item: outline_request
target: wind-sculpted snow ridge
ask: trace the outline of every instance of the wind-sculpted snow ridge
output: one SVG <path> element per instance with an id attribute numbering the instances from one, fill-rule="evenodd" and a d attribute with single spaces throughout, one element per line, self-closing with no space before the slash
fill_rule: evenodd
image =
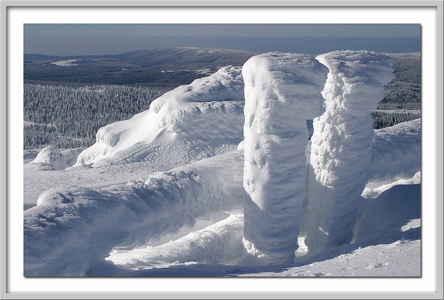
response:
<path id="1" fill-rule="evenodd" d="M 96 135 L 96 143 L 80 154 L 76 165 L 94 164 L 96 165 L 117 162 L 131 162 L 143 160 L 152 161 L 165 161 L 190 162 L 206 157 L 224 153 L 236 149 L 238 143 L 242 140 L 243 112 L 243 81 L 240 67 L 227 66 L 221 69 L 213 75 L 195 80 L 189 85 L 181 86 L 163 95 L 152 102 L 149 110 L 140 113 L 128 120 L 113 123 L 101 128 Z"/>
<path id="2" fill-rule="evenodd" d="M 242 71 L 245 83 L 245 123 L 244 127 L 245 143 L 244 185 L 246 193 L 244 203 L 244 245 L 250 255 L 244 262 L 255 264 L 276 264 L 293 262 L 296 248 L 303 202 L 306 196 L 306 182 L 307 166 L 305 153 L 309 137 L 306 121 L 322 114 L 323 99 L 320 93 L 327 77 L 328 70 L 312 56 L 301 54 L 279 53 L 268 53 L 253 57 L 245 63 Z"/>
<path id="3" fill-rule="evenodd" d="M 192 232 L 181 238 L 156 247 L 147 247 L 135 249 L 127 251 L 117 250 L 113 251 L 107 259 L 122 267 L 135 270 L 157 268 L 183 264 L 202 263 L 225 263 L 241 257 L 244 250 L 242 243 L 242 232 L 243 220 L 242 215 L 232 215 L 227 218 L 213 225 L 207 227 L 198 231 Z"/>
<path id="4" fill-rule="evenodd" d="M 105 259 L 114 247 L 134 247 L 158 239 L 166 234 L 177 232 L 182 226 L 193 226 L 197 219 L 213 212 L 225 211 L 229 213 L 241 211 L 243 189 L 242 184 L 243 156 L 241 151 L 235 151 L 220 156 L 201 161 L 197 163 L 152 175 L 146 180 L 139 180 L 123 185 L 119 185 L 98 189 L 77 187 L 52 189 L 41 195 L 36 206 L 24 212 L 24 236 L 25 276 L 85 276 L 99 264 L 103 264 Z"/>
<path id="5" fill-rule="evenodd" d="M 308 210 L 306 219 L 307 243 L 309 253 L 315 254 L 327 248 L 349 242 L 352 237 L 352 230 L 356 220 L 360 197 L 368 178 L 367 170 L 371 162 L 374 131 L 372 127 L 371 111 L 375 109 L 378 103 L 384 96 L 385 87 L 393 78 L 391 59 L 384 55 L 366 51 L 335 51 L 330 53 L 320 55 L 316 58 L 329 69 L 328 79 L 322 92 L 325 102 L 326 112 L 321 116 L 314 119 L 314 133 L 312 137 L 310 163 L 312 170 L 309 177 Z"/>

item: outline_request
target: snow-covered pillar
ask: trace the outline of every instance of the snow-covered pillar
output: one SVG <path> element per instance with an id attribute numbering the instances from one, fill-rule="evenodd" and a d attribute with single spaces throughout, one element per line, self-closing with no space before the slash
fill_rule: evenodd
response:
<path id="1" fill-rule="evenodd" d="M 314 119 L 314 133 L 312 137 L 310 164 L 312 169 L 309 179 L 309 187 L 307 211 L 305 220 L 307 235 L 305 242 L 308 247 L 308 253 L 313 255 L 329 247 L 349 242 L 352 237 L 353 227 L 355 223 L 360 196 L 365 186 L 367 179 L 366 170 L 370 163 L 374 131 L 372 127 L 373 122 L 370 114 L 376 107 L 378 102 L 383 98 L 386 84 L 394 78 L 392 71 L 392 65 L 389 57 L 374 52 L 362 51 L 335 51 L 330 53 L 320 55 L 316 58 L 329 69 L 328 78 L 322 94 L 325 99 L 326 112 L 321 116 Z"/>
<path id="2" fill-rule="evenodd" d="M 307 162 L 305 153 L 309 136 L 306 121 L 322 114 L 324 110 L 322 106 L 324 101 L 320 93 L 327 77 L 328 69 L 311 56 L 300 54 L 278 53 L 268 53 L 252 57 L 246 62 L 242 70 L 245 87 L 245 122 L 244 126 L 245 146 L 244 179 L 245 196 L 244 205 L 244 247 L 250 255 L 245 261 L 253 260 L 255 264 L 275 264 L 293 262 L 297 243 L 303 201 L 306 197 Z"/>

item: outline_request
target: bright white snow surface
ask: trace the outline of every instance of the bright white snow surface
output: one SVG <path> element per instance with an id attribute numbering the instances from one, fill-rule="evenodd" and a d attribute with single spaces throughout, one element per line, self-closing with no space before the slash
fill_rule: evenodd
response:
<path id="1" fill-rule="evenodd" d="M 122 163 L 135 162 L 143 160 L 153 162 L 174 162 L 179 163 L 190 162 L 234 150 L 242 139 L 244 89 L 241 68 L 228 66 L 223 68 L 211 76 L 198 79 L 188 85 L 181 86 L 163 95 L 151 103 L 150 109 L 136 115 L 128 120 L 113 123 L 99 129 L 95 144 L 80 154 L 77 162 L 77 166 L 92 164 L 96 166 L 112 163 Z"/>
<path id="2" fill-rule="evenodd" d="M 368 171 L 368 181 L 360 199 L 360 209 L 353 243 L 332 247 L 314 256 L 305 256 L 304 235 L 297 238 L 301 243 L 297 262 L 267 266 L 244 265 L 247 250 L 243 247 L 244 151 L 250 146 L 244 142 L 236 145 L 243 137 L 243 82 L 239 67 L 227 67 L 209 77 L 200 79 L 189 86 L 180 87 L 152 105 L 149 111 L 137 115 L 132 119 L 107 126 L 100 130 L 97 143 L 80 155 L 77 167 L 64 169 L 51 167 L 38 168 L 43 164 L 55 166 L 64 159 L 52 159 L 51 153 L 60 158 L 56 150 L 46 151 L 32 164 L 25 164 L 25 199 L 29 206 L 35 205 L 34 195 L 39 195 L 37 205 L 24 211 L 24 226 L 25 276 L 269 276 L 421 276 L 420 165 L 419 155 L 421 128 L 418 120 L 375 131 L 374 146 L 371 151 L 374 164 Z M 181 141 L 173 147 L 167 148 L 171 141 Z M 304 135 L 300 142 L 305 146 L 308 140 Z M 191 152 L 194 140 L 197 151 Z M 153 147 L 160 138 L 164 141 Z"/>
<path id="3" fill-rule="evenodd" d="M 78 187 L 51 189 L 40 196 L 36 206 L 25 211 L 24 221 L 25 231 L 25 275 L 30 276 L 73 275 L 86 275 L 112 251 L 115 246 L 131 248 L 155 241 L 168 234 L 175 233 L 184 226 L 192 227 L 200 219 L 217 212 L 237 213 L 241 212 L 243 190 L 242 185 L 242 156 L 240 150 L 165 172 L 155 173 L 145 180 L 140 179 L 127 184 L 95 189 Z M 227 248 L 231 243 L 226 243 Z"/>

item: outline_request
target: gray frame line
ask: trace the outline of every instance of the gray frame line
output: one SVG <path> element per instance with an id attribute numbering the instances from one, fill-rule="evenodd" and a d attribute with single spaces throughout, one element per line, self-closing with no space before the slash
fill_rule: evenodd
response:
<path id="1" fill-rule="evenodd" d="M 443 188 L 441 184 L 443 180 L 443 95 L 443 1 L 394 0 L 390 1 L 316 1 L 301 1 L 293 0 L 283 1 L 253 0 L 231 1 L 176 0 L 156 1 L 132 0 L 128 1 L 118 0 L 87 1 L 83 0 L 51 1 L 30 0 L 1 1 L 1 8 L 1 43 L 0 56 L 1 62 L 0 81 L 0 136 L 1 140 L 0 151 L 0 161 L 1 165 L 0 174 L 1 183 L 0 188 L 0 201 L 1 265 L 0 278 L 1 294 L 0 299 L 236 299 L 369 299 L 443 299 Z M 436 282 L 437 289 L 435 293 L 383 293 L 379 292 L 371 293 L 351 293 L 347 292 L 329 293 L 312 292 L 296 293 L 289 293 L 269 292 L 265 293 L 249 292 L 235 293 L 231 292 L 217 293 L 200 292 L 186 293 L 163 292 L 159 293 L 35 293 L 8 293 L 7 262 L 7 231 L 8 217 L 7 213 L 8 205 L 7 177 L 10 165 L 7 159 L 7 148 L 8 138 L 7 133 L 8 119 L 7 110 L 8 106 L 7 75 L 10 67 L 8 63 L 7 48 L 8 39 L 7 34 L 8 21 L 7 14 L 8 9 L 14 7 L 98 7 L 102 8 L 111 7 L 139 7 L 137 6 L 150 7 L 281 7 L 390 7 L 398 8 L 407 7 L 432 7 L 436 9 L 436 39 L 437 45 L 436 54 L 436 81 L 437 85 L 436 136 L 437 149 L 436 158 L 437 171 L 436 176 L 436 210 L 436 236 L 437 252 L 436 263 L 437 267 Z"/>

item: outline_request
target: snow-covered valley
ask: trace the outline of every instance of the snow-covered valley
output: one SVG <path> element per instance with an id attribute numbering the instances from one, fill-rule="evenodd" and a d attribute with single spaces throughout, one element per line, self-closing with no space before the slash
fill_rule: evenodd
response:
<path id="1" fill-rule="evenodd" d="M 243 67 L 228 66 L 209 76 L 172 90 L 154 101 L 149 109 L 128 120 L 113 123 L 101 128 L 97 134 L 96 143 L 83 151 L 46 148 L 33 160 L 27 159 L 24 165 L 24 208 L 25 276 L 188 276 L 341 277 L 421 277 L 421 123 L 419 119 L 373 131 L 362 107 L 369 113 L 376 108 L 367 102 L 371 93 L 377 98 L 382 92 L 374 90 L 390 81 L 385 60 L 375 54 L 344 52 L 342 57 L 316 59 L 311 56 L 301 65 L 301 58 L 292 54 L 272 54 L 249 62 Z M 344 217 L 333 210 L 342 210 L 346 216 L 354 213 L 349 241 L 341 243 L 317 241 L 323 246 L 312 255 L 304 242 L 307 235 L 314 237 L 323 231 L 319 222 L 334 227 L 344 221 Z M 297 226 L 297 230 L 288 235 L 297 248 L 285 247 L 286 256 L 290 250 L 291 262 L 257 263 L 251 256 L 263 257 L 259 250 L 246 245 L 245 233 L 264 243 L 264 249 L 277 252 L 285 242 L 276 232 L 293 230 Z M 311 142 L 316 143 L 315 172 L 337 189 L 333 200 L 341 200 L 331 208 L 315 197 L 321 189 L 307 182 L 317 177 L 309 174 L 310 153 L 314 148 Z M 320 95 L 330 71 L 321 64 L 323 59 L 347 61 L 347 70 L 335 75 L 344 79 L 345 85 L 329 95 L 328 88 Z M 296 206 L 276 206 L 272 195 L 290 195 L 299 199 Z M 264 219 L 250 218 L 256 206 L 246 206 L 247 193 L 258 203 L 263 203 Z M 314 122 L 314 139 L 310 140 L 306 122 L 324 113 L 328 114 Z M 286 62 L 257 70 L 252 68 L 274 60 Z M 359 190 L 351 203 L 347 197 L 357 185 Z M 286 102 L 288 99 L 301 99 L 309 102 Z M 244 209 L 248 210 L 250 219 L 244 221 Z M 288 226 L 273 228 L 283 220 Z M 302 221 L 316 215 L 322 219 Z M 254 198 L 255 189 L 261 193 L 259 198 Z M 339 106 L 342 120 L 337 120 Z M 364 134 L 356 128 L 366 128 Z"/>

